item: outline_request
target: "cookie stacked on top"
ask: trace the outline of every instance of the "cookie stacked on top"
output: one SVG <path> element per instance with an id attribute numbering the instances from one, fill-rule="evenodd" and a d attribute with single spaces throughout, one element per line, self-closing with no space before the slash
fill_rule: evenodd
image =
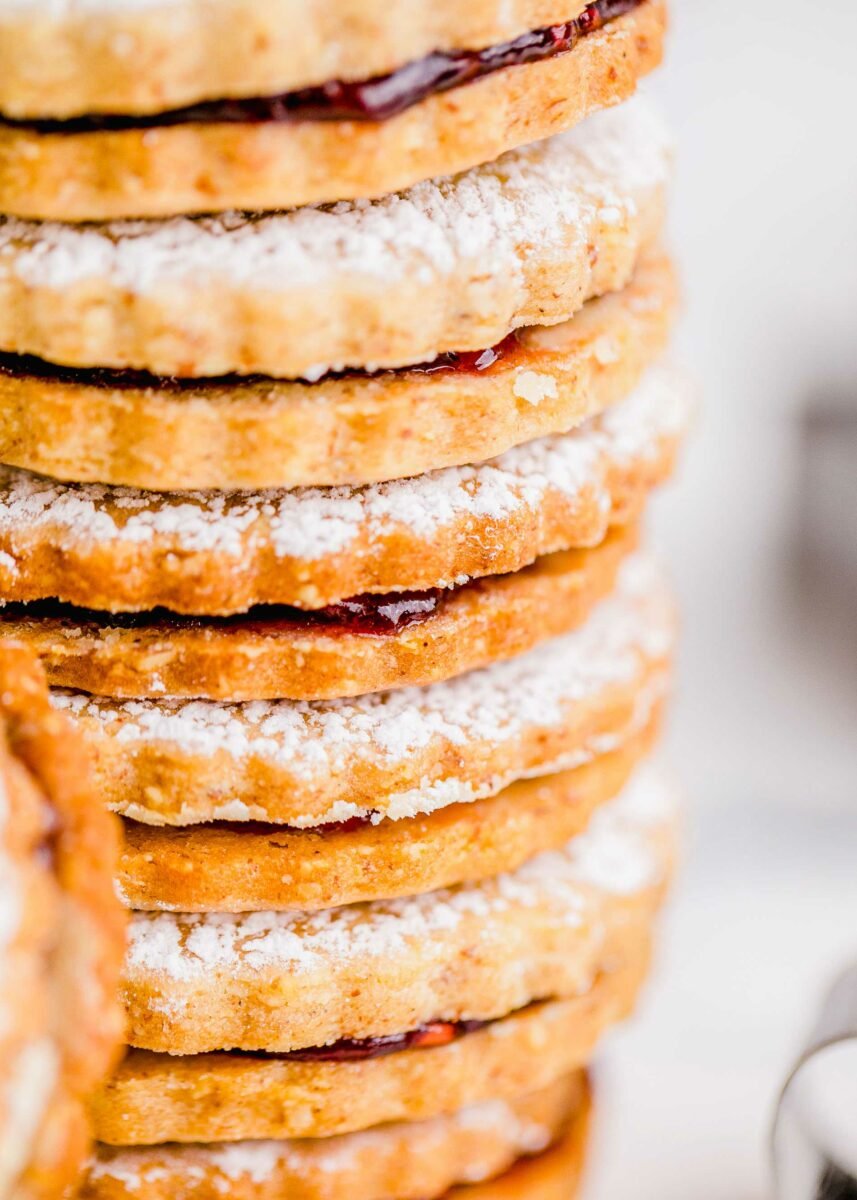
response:
<path id="1" fill-rule="evenodd" d="M 654 918 L 673 862 L 675 816 L 670 786 L 649 762 L 667 689 L 675 619 L 662 576 L 640 547 L 639 523 L 649 492 L 669 474 L 688 418 L 688 382 L 662 360 L 676 301 L 672 269 L 659 243 L 671 152 L 659 118 L 631 92 L 660 58 L 665 18 L 661 0 L 300 3 L 290 0 L 60 5 L 32 2 L 0 12 L 0 457 L 1 628 L 39 651 L 62 710 L 92 747 L 102 801 L 125 819 L 118 887 L 133 916 L 123 982 L 129 1052 L 91 1109 L 99 1144 L 83 1190 L 92 1200 L 296 1196 L 309 1200 L 567 1195 L 580 1170 L 589 1104 L 585 1067 L 601 1033 L 629 1010 L 648 966 Z"/>

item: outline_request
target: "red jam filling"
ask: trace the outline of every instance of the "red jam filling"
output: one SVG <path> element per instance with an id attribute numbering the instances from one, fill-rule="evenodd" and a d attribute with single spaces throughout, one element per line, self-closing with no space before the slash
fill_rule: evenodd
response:
<path id="1" fill-rule="evenodd" d="M 141 116 L 114 114 L 94 114 L 66 120 L 6 120 L 2 123 L 49 133 L 74 133 L 124 130 L 195 123 L 270 123 L 297 120 L 381 121 L 401 113 L 425 99 L 466 84 L 503 69 L 542 61 L 572 50 L 581 39 L 642 4 L 645 0 L 595 0 L 575 19 L 526 33 L 507 43 L 485 49 L 432 53 L 385 75 L 358 82 L 337 81 L 269 97 L 208 101 L 163 113 Z"/>
<path id="2" fill-rule="evenodd" d="M 202 390 L 207 387 L 245 386 L 271 382 L 270 378 L 262 375 L 229 375 L 217 377 L 158 376 L 142 370 L 93 367 L 79 368 L 50 363 L 34 356 L 0 352 L 0 374 L 12 378 L 28 377 L 81 386 L 125 390 L 156 389 L 162 391 Z M 433 360 L 396 369 L 369 371 L 356 368 L 328 373 L 317 380 L 349 378 L 371 378 L 387 374 L 404 375 L 410 373 L 429 375 L 448 373 L 485 373 L 507 359 L 519 345 L 519 334 L 514 330 L 495 346 L 472 351 L 450 351 L 441 353 Z"/>
<path id="3" fill-rule="evenodd" d="M 324 627 L 326 631 L 380 636 L 393 634 L 429 618 L 439 609 L 446 597 L 458 589 L 436 589 L 356 596 L 317 610 L 306 610 L 284 605 L 259 606 L 246 613 L 233 616 L 204 618 L 168 613 L 164 609 L 138 613 L 105 614 L 49 600 L 7 605 L 0 615 L 0 622 L 31 617 L 59 619 L 79 628 L 88 628 L 94 633 L 104 626 L 127 629 L 143 629 L 164 622 L 179 631 L 190 628 L 209 628 L 255 634 L 274 634 L 294 628 Z"/>
<path id="4" fill-rule="evenodd" d="M 402 368 L 402 373 L 411 372 L 430 375 L 449 372 L 458 373 L 484 373 L 496 366 L 510 355 L 518 347 L 519 335 L 514 331 L 495 346 L 482 350 L 456 352 L 452 351 L 442 353 L 430 362 Z"/>
<path id="5" fill-rule="evenodd" d="M 290 1052 L 283 1057 L 296 1061 L 314 1062 L 319 1061 L 342 1062 L 362 1061 L 386 1056 L 403 1050 L 421 1048 L 435 1048 L 449 1044 L 488 1025 L 489 1021 L 471 1020 L 467 1021 L 435 1021 L 404 1034 L 360 1039 L 343 1039 L 324 1047 L 314 1047 Z"/>
<path id="6" fill-rule="evenodd" d="M 367 594 L 347 599 L 312 613 L 312 617 L 317 623 L 337 625 L 350 632 L 371 634 L 394 632 L 420 622 L 436 612 L 446 593 L 445 589 L 430 589 L 419 592 L 405 592 L 382 595 Z"/>

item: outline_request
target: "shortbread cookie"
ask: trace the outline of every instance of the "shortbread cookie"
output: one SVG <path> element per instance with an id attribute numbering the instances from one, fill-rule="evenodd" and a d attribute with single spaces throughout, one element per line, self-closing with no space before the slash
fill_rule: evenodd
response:
<path id="1" fill-rule="evenodd" d="M 191 0 L 170 3 L 87 4 L 8 0 L 0 6 L 0 111 L 13 118 L 61 118 L 93 113 L 150 113 L 208 99 L 279 94 L 334 80 L 357 81 L 386 73 L 435 53 L 499 46 L 532 31 L 578 17 L 587 6 L 584 0 L 472 0 L 465 7 L 454 0 L 407 0 L 394 6 L 385 0 L 219 0 L 201 5 Z"/>
<path id="2" fill-rule="evenodd" d="M 217 824 L 184 830 L 125 821 L 123 851 L 117 878 L 118 889 L 129 909 L 183 912 L 243 912 L 299 909 L 310 911 L 425 892 L 510 871 L 542 851 L 559 847 L 585 829 L 594 811 L 621 791 L 636 764 L 651 747 L 659 723 L 657 713 L 646 728 L 616 749 L 575 770 L 511 785 L 495 798 L 447 807 L 427 817 L 400 822 L 362 822 L 298 831 L 279 826 Z"/>
<path id="3" fill-rule="evenodd" d="M 263 1050 L 282 1053 L 348 1039 L 397 1035 L 433 1022 L 499 1018 L 538 999 L 578 995 L 649 927 L 669 873 L 673 852 L 675 812 L 671 787 L 651 768 L 638 773 L 620 796 L 598 810 L 586 832 L 559 849 L 541 854 L 510 874 L 413 897 L 351 906 L 317 913 L 277 913 L 188 915 L 136 913 L 131 921 L 124 987 L 130 1045 L 171 1054 L 197 1054 L 219 1049 Z"/>
<path id="4" fill-rule="evenodd" d="M 74 227 L 6 219 L 0 223 L 0 349 L 77 366 L 131 367 L 184 377 L 257 372 L 285 378 L 318 377 L 330 369 L 395 367 L 428 361 L 441 352 L 486 349 L 520 326 L 567 321 L 589 298 L 626 285 L 642 252 L 659 233 L 670 160 L 669 141 L 660 120 L 642 101 L 595 116 L 581 128 L 509 154 L 499 161 L 448 180 L 429 182 L 371 203 L 355 203 L 264 216 L 231 214 L 210 218 Z"/>
<path id="5" fill-rule="evenodd" d="M 504 1171 L 518 1158 L 538 1154 L 563 1136 L 583 1139 L 589 1092 L 584 1075 L 578 1072 L 536 1094 L 507 1101 L 489 1101 L 430 1121 L 401 1123 L 335 1138 L 244 1142 L 188 1146 L 167 1145 L 136 1149 L 98 1148 L 83 1195 L 86 1200 L 124 1200 L 131 1196 L 155 1200 L 213 1200 L 226 1194 L 239 1200 L 275 1200 L 288 1194 L 309 1200 L 418 1200 L 443 1195 L 453 1183 L 484 1181 Z M 475 1188 L 461 1193 L 473 1200 L 493 1200 L 494 1191 Z M 526 1193 L 501 1190 L 496 1195 L 522 1200 Z M 565 1154 L 556 1146 L 568 1168 L 578 1157 Z"/>
<path id="6" fill-rule="evenodd" d="M 309 1052 L 310 1057 L 217 1053 L 179 1057 L 132 1049 L 92 1109 L 97 1139 L 110 1144 L 133 1145 L 337 1136 L 387 1122 L 425 1120 L 486 1100 L 503 1100 L 550 1085 L 588 1061 L 601 1034 L 631 1011 L 648 966 L 650 946 L 643 937 L 584 993 L 571 999 L 544 1002 L 480 1027 L 478 1022 L 465 1023 L 464 1031 L 439 1022 L 415 1032 L 415 1044 L 401 1037 L 402 1049 L 395 1049 L 397 1039 L 380 1039 L 367 1043 L 341 1043 Z"/>
<path id="7" fill-rule="evenodd" d="M 112 618 L 51 603 L 0 609 L 0 633 L 19 639 L 39 652 L 51 684 L 119 698 L 185 697 L 234 702 L 275 699 L 321 700 L 439 682 L 512 657 L 583 624 L 596 604 L 611 592 L 621 563 L 638 542 L 636 527 L 617 528 L 596 548 L 556 552 L 517 573 L 489 577 L 447 590 L 394 593 L 381 597 L 363 596 L 315 613 L 281 607 L 256 609 L 241 617 L 204 619 L 157 614 Z"/>
<path id="8" fill-rule="evenodd" d="M 385 195 L 434 177 L 447 176 L 496 159 L 509 150 L 564 131 L 598 109 L 617 104 L 632 94 L 639 79 L 660 64 L 666 23 L 665 0 L 599 0 L 586 21 L 594 30 L 579 37 L 576 23 L 562 38 L 549 29 L 542 34 L 546 53 L 571 45 L 567 51 L 490 73 L 470 84 L 432 94 L 386 119 L 355 120 L 360 111 L 326 107 L 317 115 L 309 105 L 288 113 L 296 96 L 169 113 L 151 119 L 83 118 L 69 123 L 0 121 L 0 210 L 27 218 L 80 221 L 236 210 L 259 211 Z M 626 10 L 631 10 L 604 22 L 599 13 Z"/>
<path id="9" fill-rule="evenodd" d="M 53 702 L 73 717 L 92 747 L 101 795 L 109 806 L 129 817 L 154 824 L 186 825 L 213 820 L 258 820 L 304 827 L 364 817 L 401 819 L 494 793 L 517 779 L 571 768 L 610 748 L 646 724 L 664 689 L 674 634 L 673 608 L 660 576 L 649 561 L 635 556 L 622 566 L 615 595 L 602 603 L 582 628 L 510 660 L 440 684 L 337 701 L 221 703 L 197 701 L 113 701 L 75 692 L 56 691 Z"/>
<path id="10" fill-rule="evenodd" d="M 123 924 L 111 882 L 118 848 L 115 824 L 96 801 L 86 754 L 64 718 L 51 710 L 43 677 L 31 653 L 19 643 L 0 643 L 0 1031 L 0 1194 L 22 1200 L 64 1196 L 83 1164 L 88 1134 L 81 1103 L 102 1078 L 117 1052 L 122 1023 L 115 995 L 123 948 Z M 73 1025 L 65 1019 L 69 1012 L 76 1014 Z"/>
<path id="11" fill-rule="evenodd" d="M 63 485 L 0 466 L 0 595 L 8 601 L 33 601 L 51 597 L 97 610 L 132 611 L 159 607 L 199 615 L 229 615 L 265 603 L 320 608 L 361 593 L 442 588 L 471 578 L 520 570 L 545 553 L 599 543 L 610 526 L 638 519 L 648 492 L 669 474 L 692 407 L 688 379 L 666 369 L 650 371 L 633 396 L 574 432 L 530 443 L 489 462 L 368 488 L 247 493 L 188 493 L 166 496 L 123 489 Z"/>
<path id="12" fill-rule="evenodd" d="M 568 429 L 626 397 L 665 346 L 675 306 L 675 281 L 669 260 L 655 253 L 645 258 L 624 290 L 589 301 L 576 316 L 553 327 L 532 326 L 512 334 L 491 351 L 449 354 L 424 367 L 370 375 L 327 376 L 315 383 L 233 379 L 225 381 L 173 381 L 121 372 L 64 370 L 21 356 L 0 356 L 0 458 L 8 463 L 62 479 L 132 485 L 148 489 L 233 488 L 357 484 L 413 476 L 443 467 L 479 461 L 528 440 Z M 173 502 L 152 497 L 150 507 Z"/>

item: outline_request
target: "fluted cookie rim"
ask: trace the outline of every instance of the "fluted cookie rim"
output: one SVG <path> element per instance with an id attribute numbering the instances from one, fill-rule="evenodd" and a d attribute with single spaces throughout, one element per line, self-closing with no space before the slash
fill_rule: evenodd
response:
<path id="1" fill-rule="evenodd" d="M 662 226 L 671 142 L 656 111 L 639 97 L 627 105 L 597 113 L 579 128 L 524 147 L 449 179 L 431 180 L 378 200 L 263 214 L 225 213 L 215 217 L 73 225 L 0 218 L 0 349 L 72 367 L 134 368 L 164 376 L 213 377 L 233 373 L 316 379 L 330 370 L 395 368 L 425 362 L 445 351 L 484 350 L 521 326 L 565 322 L 589 299 L 627 284 L 642 253 L 655 243 Z"/>
<path id="2" fill-rule="evenodd" d="M 325 620 L 306 611 L 261 608 L 227 619 L 183 617 L 161 611 L 122 618 L 55 605 L 0 607 L 0 635 L 20 640 L 38 653 L 51 685 L 119 699 L 177 698 L 238 703 L 284 699 L 317 701 L 438 683 L 513 657 L 584 624 L 593 608 L 611 592 L 622 563 L 640 544 L 637 528 L 617 527 L 596 547 L 554 552 L 518 572 L 482 578 L 439 593 L 419 593 L 408 599 L 386 598 L 385 610 L 414 609 L 413 615 L 392 616 L 376 628 L 367 615 L 368 629 L 349 625 L 346 605 Z M 365 598 L 366 613 L 371 615 L 375 601 Z"/>
<path id="3" fill-rule="evenodd" d="M 57 689 L 52 700 L 81 728 L 93 754 L 100 794 L 105 804 L 128 817 L 154 824 L 189 825 L 214 820 L 259 820 L 305 827 L 360 817 L 401 819 L 495 793 L 511 782 L 577 766 L 643 727 L 665 692 L 675 634 L 675 612 L 662 576 L 650 559 L 634 555 L 622 565 L 614 594 L 598 606 L 584 626 L 515 658 L 423 689 L 404 689 L 342 701 L 225 703 L 193 701 L 115 701 Z"/>
<path id="4" fill-rule="evenodd" d="M 676 789 L 655 769 L 644 765 L 618 797 L 599 808 L 586 830 L 561 848 L 540 854 L 509 874 L 422 895 L 313 913 L 202 914 L 137 913 L 132 917 L 122 990 L 130 1046 L 174 1054 L 199 1054 L 222 1048 L 283 1053 L 346 1039 L 389 1036 L 436 1021 L 485 1020 L 505 1015 L 547 996 L 560 998 L 578 994 L 651 924 L 672 872 L 677 836 Z"/>
<path id="5" fill-rule="evenodd" d="M 544 1001 L 498 1019 L 448 1045 L 426 1049 L 410 1049 L 360 1063 L 293 1062 L 283 1057 L 213 1053 L 182 1058 L 133 1049 L 91 1107 L 97 1140 L 109 1145 L 130 1146 L 334 1137 L 392 1122 L 427 1120 L 487 1101 L 505 1100 L 550 1086 L 588 1062 L 597 1043 L 612 1026 L 630 1016 L 647 975 L 651 955 L 650 936 L 639 930 L 586 992 L 568 999 Z"/>
<path id="6" fill-rule="evenodd" d="M 182 493 L 169 496 L 91 485 L 66 485 L 0 466 L 0 595 L 9 602 L 51 599 L 103 611 L 145 611 L 160 607 L 191 615 L 227 616 L 263 603 L 320 609 L 356 594 L 446 588 L 452 583 L 523 569 L 543 554 L 598 544 L 613 526 L 638 520 L 650 492 L 669 478 L 692 413 L 694 390 L 686 376 L 671 369 L 653 368 L 629 397 L 571 432 L 529 442 L 485 463 L 439 471 L 414 479 L 360 488 L 279 490 L 251 493 Z"/>
<path id="7" fill-rule="evenodd" d="M 448 807 L 404 822 L 358 822 L 301 831 L 279 826 L 222 824 L 181 829 L 124 821 L 124 845 L 115 883 L 126 907 L 140 911 L 237 912 L 292 910 L 311 911 L 429 891 L 510 871 L 540 852 L 558 847 L 583 830 L 600 805 L 615 797 L 650 750 L 662 723 L 659 705 L 643 730 L 585 764 L 567 771 L 514 783 L 493 797 Z"/>
<path id="8" fill-rule="evenodd" d="M 80 222 L 126 217 L 137 218 L 229 210 L 266 211 L 385 195 L 426 179 L 453 174 L 492 160 L 513 148 L 567 129 L 599 109 L 620 103 L 634 93 L 639 79 L 660 64 L 666 23 L 665 0 L 643 0 L 642 5 L 581 40 L 571 52 L 537 63 L 507 68 L 451 92 L 430 97 L 384 122 L 325 121 L 262 125 L 196 124 L 102 133 L 42 133 L 0 124 L 0 209 L 28 219 Z"/>
<path id="9" fill-rule="evenodd" d="M 280 1175 L 272 1195 L 280 1196 L 289 1177 L 299 1179 L 309 1200 L 330 1198 L 330 1152 L 342 1171 L 343 1150 L 362 1148 L 371 1158 L 357 1154 L 341 1199 L 376 1200 L 377 1193 L 413 1196 L 440 1191 L 449 1186 L 449 1151 L 443 1144 L 449 1128 L 458 1122 L 454 1116 L 421 1123 L 410 1123 L 335 1139 L 306 1140 L 293 1147 L 287 1142 L 220 1144 L 174 1149 L 168 1146 L 114 1151 L 101 1146 L 101 1164 L 96 1163 L 93 1176 L 110 1177 L 110 1161 L 121 1163 L 116 1175 L 129 1181 L 129 1191 L 119 1190 L 118 1197 L 134 1194 L 144 1182 L 151 1200 L 171 1200 L 177 1183 L 164 1168 L 173 1163 L 181 1180 L 183 1161 L 198 1180 L 202 1171 L 203 1196 L 221 1194 L 225 1186 L 237 1200 L 259 1200 L 259 1190 L 287 1158 L 292 1158 L 286 1176 Z M 476 1106 L 460 1114 L 469 1130 L 504 1125 L 517 1147 L 513 1154 L 540 1155 L 556 1140 L 561 1175 L 567 1174 L 569 1161 L 579 1167 L 587 1126 L 591 1092 L 582 1072 L 550 1090 L 559 1101 L 553 1107 L 561 1119 L 549 1129 L 521 1116 L 534 1117 L 532 1098 Z M 507 1180 L 515 1187 L 540 1159 L 524 1159 L 499 1180 L 448 1192 L 444 1200 L 508 1200 L 521 1194 L 517 1191 L 509 1192 Z M 375 1182 L 378 1171 L 372 1151 L 391 1138 L 395 1176 L 387 1172 Z M 431 1186 L 408 1144 L 428 1133 L 428 1154 L 423 1157 L 435 1176 Z M 477 1145 L 471 1136 L 459 1157 L 465 1174 L 478 1156 Z M 510 1165 L 511 1154 L 484 1169 L 486 1176 Z M 320 1157 L 321 1180 L 311 1187 L 313 1162 Z M 87 1200 L 100 1200 L 100 1190 L 88 1188 L 83 1192 Z M 555 1177 L 557 1160 L 544 1159 L 551 1178 Z M 374 1181 L 362 1196 L 355 1190 L 370 1177 Z M 215 1171 L 218 1177 L 206 1187 L 206 1169 Z M 148 1163 L 152 1169 L 149 1179 L 139 1173 Z M 545 1200 L 554 1200 L 554 1190 L 545 1193 Z M 287 1152 L 298 1149 L 297 1161 Z M 116 1190 L 105 1193 L 116 1200 Z"/>
<path id="10" fill-rule="evenodd" d="M 538 28 L 578 16 L 587 0 L 479 0 L 464 7 L 451 0 L 415 0 L 402 12 L 381 0 L 339 0 L 335 5 L 288 0 L 222 0 L 204 6 L 185 0 L 165 10 L 163 4 L 61 6 L 15 5 L 0 13 L 0 111 L 16 119 L 67 118 L 91 112 L 151 113 L 214 98 L 276 94 L 335 79 L 352 80 L 383 74 L 438 50 L 476 49 L 498 44 Z"/>
<path id="11" fill-rule="evenodd" d="M 505 339 L 516 343 L 488 368 L 431 371 L 404 369 L 366 376 L 326 376 L 314 383 L 259 379 L 158 381 L 136 385 L 119 375 L 112 386 L 109 372 L 34 370 L 11 355 L 0 361 L 0 462 L 59 479 L 167 492 L 224 489 L 362 486 L 483 460 L 536 438 L 563 433 L 625 398 L 664 350 L 676 307 L 676 287 L 670 259 L 655 249 L 646 253 L 623 288 L 589 300 L 574 317 L 553 327 L 529 327 Z"/>

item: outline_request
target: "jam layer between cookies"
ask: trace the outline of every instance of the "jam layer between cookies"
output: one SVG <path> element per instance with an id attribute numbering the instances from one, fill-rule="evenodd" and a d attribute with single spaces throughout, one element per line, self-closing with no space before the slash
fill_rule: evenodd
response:
<path id="1" fill-rule="evenodd" d="M 49 134 L 119 131 L 189 124 L 240 123 L 274 123 L 299 120 L 385 121 L 432 97 L 507 68 L 541 62 L 573 50 L 580 40 L 643 4 L 646 0 L 595 0 L 575 19 L 526 33 L 514 40 L 478 51 L 466 50 L 431 53 L 388 74 L 357 82 L 335 80 L 321 85 L 267 97 L 209 101 L 153 115 L 93 114 L 67 119 L 16 120 L 3 118 L 0 124 Z"/>
<path id="2" fill-rule="evenodd" d="M 0 351 L 0 376 L 46 380 L 58 383 L 116 390 L 198 391 L 208 386 L 220 388 L 225 386 L 246 387 L 269 381 L 270 377 L 259 374 L 240 375 L 236 374 L 201 378 L 193 376 L 160 376 L 146 371 L 127 368 L 72 367 L 50 362 L 35 356 Z M 318 383 L 328 379 L 369 378 L 385 375 L 483 374 L 501 363 L 506 366 L 515 364 L 515 351 L 523 348 L 521 339 L 526 337 L 526 331 L 515 330 L 493 347 L 471 351 L 449 351 L 440 353 L 433 360 L 400 368 L 375 371 L 353 368 L 341 371 L 332 371 L 308 382 Z"/>
<path id="3" fill-rule="evenodd" d="M 329 634 L 341 633 L 375 635 L 393 634 L 429 618 L 441 608 L 446 598 L 474 584 L 469 583 L 451 587 L 355 596 L 313 611 L 286 605 L 257 606 L 246 613 L 228 617 L 195 617 L 158 610 L 136 613 L 100 613 L 49 599 L 25 604 L 14 603 L 5 605 L 0 623 L 31 617 L 63 621 L 74 628 L 94 633 L 106 622 L 110 627 L 129 630 L 142 629 L 166 621 L 175 629 L 211 628 L 226 632 L 232 627 L 243 633 L 275 635 L 296 628 L 322 628 Z"/>
<path id="4" fill-rule="evenodd" d="M 402 1034 L 354 1039 L 344 1038 L 326 1046 L 313 1047 L 292 1051 L 279 1057 L 302 1062 L 353 1062 L 378 1058 L 406 1050 L 435 1048 L 448 1045 L 471 1033 L 476 1032 L 496 1022 L 476 1019 L 452 1021 L 444 1020 L 432 1021 Z"/>

